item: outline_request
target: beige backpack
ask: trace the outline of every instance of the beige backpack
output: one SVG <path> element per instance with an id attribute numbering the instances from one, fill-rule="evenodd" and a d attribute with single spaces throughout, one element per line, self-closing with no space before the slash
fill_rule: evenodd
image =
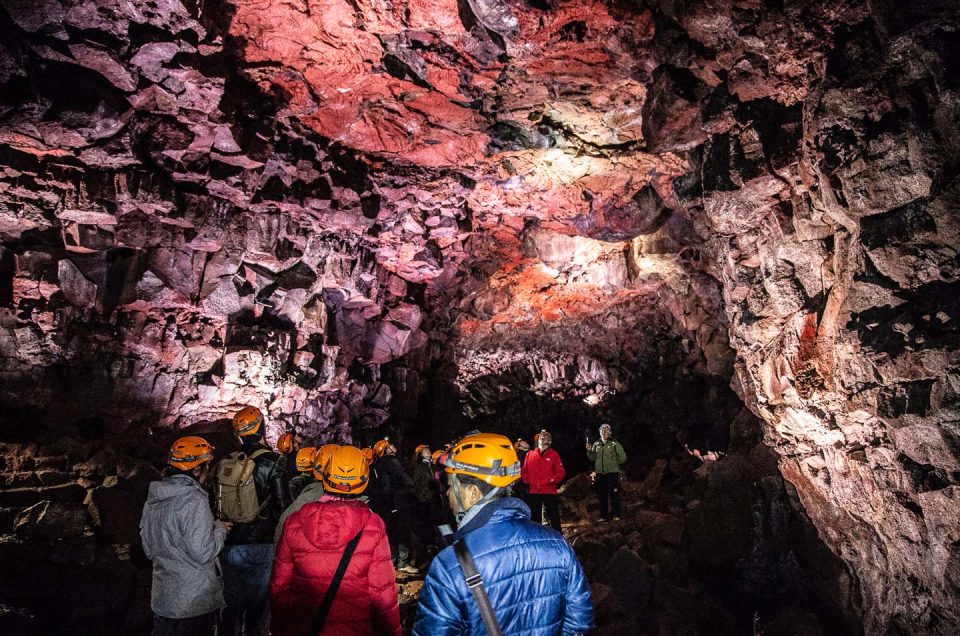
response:
<path id="1" fill-rule="evenodd" d="M 264 449 L 258 449 L 249 456 L 242 452 L 234 452 L 223 458 L 217 465 L 214 478 L 214 494 L 217 514 L 218 518 L 234 522 L 245 523 L 255 519 L 265 504 L 258 501 L 253 475 L 256 468 L 255 459 L 261 455 L 270 451 Z"/>

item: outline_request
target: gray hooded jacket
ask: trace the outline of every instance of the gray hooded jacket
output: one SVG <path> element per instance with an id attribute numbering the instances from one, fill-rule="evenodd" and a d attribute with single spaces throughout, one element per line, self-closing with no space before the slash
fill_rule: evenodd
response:
<path id="1" fill-rule="evenodd" d="M 215 611 L 225 605 L 222 586 L 216 571 L 215 560 L 223 545 L 227 534 L 225 529 L 215 524 L 207 494 L 196 480 L 186 475 L 174 475 L 150 484 L 148 496 L 140 522 L 140 534 L 144 552 L 153 562 L 151 608 L 156 615 L 172 619 L 189 618 Z"/>

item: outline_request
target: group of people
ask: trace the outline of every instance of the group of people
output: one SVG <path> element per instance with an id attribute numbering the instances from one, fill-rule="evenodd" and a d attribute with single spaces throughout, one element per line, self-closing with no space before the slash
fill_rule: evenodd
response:
<path id="1" fill-rule="evenodd" d="M 557 488 L 565 473 L 547 430 L 537 436 L 534 450 L 496 434 L 472 433 L 434 453 L 423 444 L 415 448 L 413 464 L 405 468 L 388 438 L 364 449 L 348 445 L 296 448 L 296 439 L 279 440 L 277 453 L 265 443 L 263 413 L 247 406 L 232 418 L 242 449 L 214 463 L 214 447 L 201 436 L 180 437 L 171 446 L 164 478 L 151 484 L 140 525 L 144 552 L 153 562 L 152 606 L 155 635 L 220 634 L 401 634 L 396 574 L 417 572 L 412 560 L 437 548 L 420 595 L 414 634 L 582 633 L 593 625 L 590 593 L 579 562 L 559 531 Z M 600 440 L 586 449 L 595 466 L 602 518 L 619 516 L 619 471 L 626 455 L 604 426 Z M 458 529 L 438 546 L 433 525 L 446 520 Z M 544 507 L 552 529 L 542 525 Z"/>

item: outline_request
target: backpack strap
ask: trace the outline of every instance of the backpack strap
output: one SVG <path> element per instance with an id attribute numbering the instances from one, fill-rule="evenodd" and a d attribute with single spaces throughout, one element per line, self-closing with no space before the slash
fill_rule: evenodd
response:
<path id="1" fill-rule="evenodd" d="M 362 535 L 362 528 L 352 540 L 347 543 L 343 554 L 329 586 L 326 591 L 324 598 L 313 623 L 312 633 L 317 634 L 321 633 L 330 610 L 335 596 Z"/>
<path id="2" fill-rule="evenodd" d="M 472 593 L 489 636 L 503 636 L 501 629 L 483 584 L 483 580 L 477 569 L 474 561 L 464 539 L 462 539 L 454 543 L 454 551 L 463 572 L 466 584 Z"/>

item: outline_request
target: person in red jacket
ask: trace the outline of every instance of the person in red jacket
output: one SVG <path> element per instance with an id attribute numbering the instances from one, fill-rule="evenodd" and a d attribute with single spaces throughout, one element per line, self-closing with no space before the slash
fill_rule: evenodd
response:
<path id="1" fill-rule="evenodd" d="M 318 501 L 305 506 L 286 520 L 276 554 L 270 585 L 272 619 L 270 632 L 274 636 L 358 636 L 373 635 L 400 636 L 401 632 L 396 577 L 383 521 L 357 498 L 366 488 L 369 478 L 369 461 L 359 449 L 351 446 L 340 446 L 328 457 L 321 473 L 326 494 Z M 359 539 L 324 621 L 319 623 L 317 615 L 348 545 L 355 537 Z"/>
<path id="2" fill-rule="evenodd" d="M 531 520 L 535 523 L 542 523 L 544 506 L 551 526 L 557 531 L 561 530 L 557 487 L 566 474 L 558 453 L 551 448 L 552 436 L 547 430 L 543 430 L 536 438 L 537 448 L 526 453 L 522 469 L 522 481 L 528 486 L 529 492 L 527 499 L 531 509 Z"/>

